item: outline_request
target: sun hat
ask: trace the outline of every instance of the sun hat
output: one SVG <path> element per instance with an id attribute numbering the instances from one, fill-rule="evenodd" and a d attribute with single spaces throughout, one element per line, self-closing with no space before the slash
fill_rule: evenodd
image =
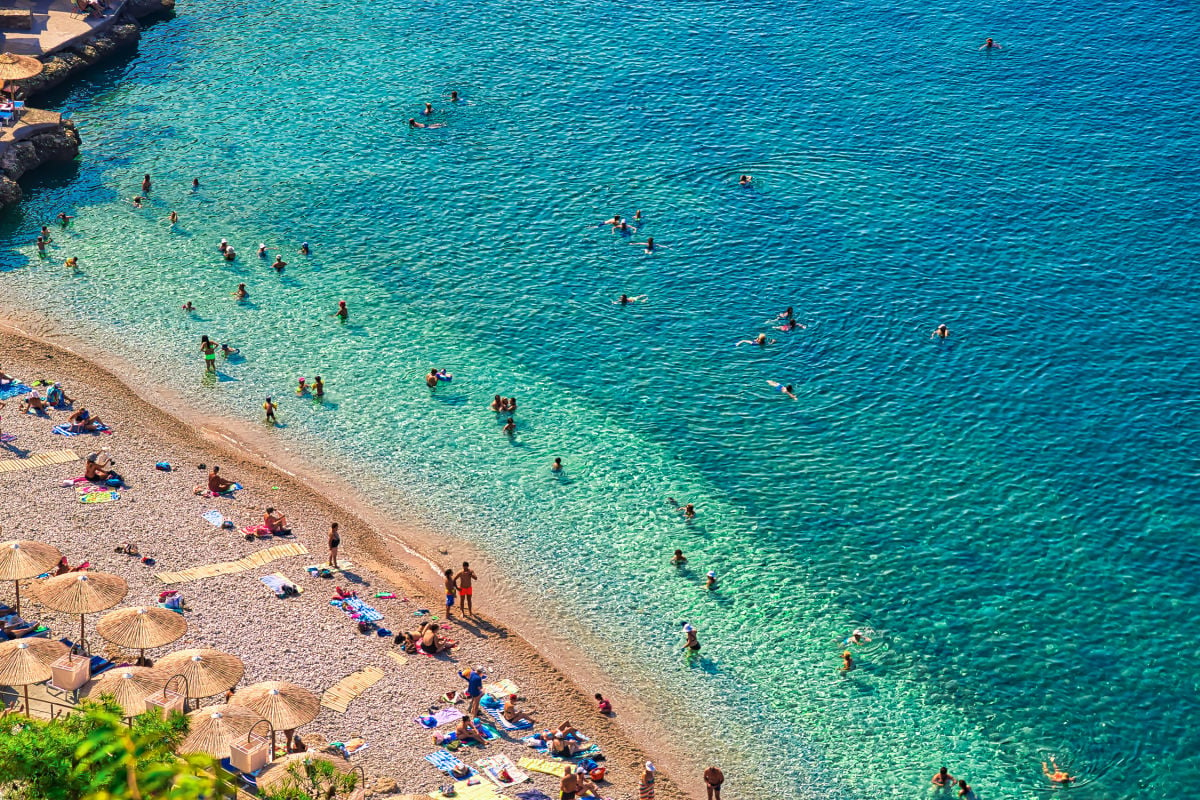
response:
<path id="1" fill-rule="evenodd" d="M 715 578 L 717 576 L 716 575 L 715 571 L 710 571 L 707 573 L 707 577 L 711 578 Z"/>
<path id="2" fill-rule="evenodd" d="M 684 622 L 682 627 L 684 632 L 693 632 L 697 629 L 690 624 L 686 622 Z"/>
<path id="3" fill-rule="evenodd" d="M 646 771 L 652 772 L 656 771 L 655 767 L 653 763 L 648 760 L 645 764 Z"/>

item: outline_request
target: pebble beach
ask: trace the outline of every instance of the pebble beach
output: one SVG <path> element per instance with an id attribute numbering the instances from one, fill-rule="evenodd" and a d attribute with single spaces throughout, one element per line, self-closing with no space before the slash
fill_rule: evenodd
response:
<path id="1" fill-rule="evenodd" d="M 487 613 L 489 577 L 483 573 L 476 585 L 477 615 L 463 618 L 456 612 L 443 634 L 459 643 L 449 656 L 403 655 L 388 636 L 365 635 L 329 600 L 336 586 L 355 591 L 385 616 L 379 625 L 393 632 L 419 627 L 422 608 L 443 615 L 432 572 L 392 559 L 376 530 L 351 510 L 242 452 L 202 438 L 195 429 L 148 405 L 109 373 L 72 353 L 7 332 L 0 335 L 1 369 L 27 382 L 42 379 L 62 382 L 69 396 L 103 418 L 113 433 L 64 437 L 50 433 L 70 412 L 53 410 L 48 417 L 18 413 L 19 397 L 9 399 L 3 413 L 3 432 L 17 436 L 0 451 L 4 461 L 70 448 L 80 460 L 0 474 L 0 539 L 38 539 L 60 548 L 72 565 L 90 561 L 90 569 L 116 574 L 128 580 L 129 592 L 121 606 L 154 605 L 163 589 L 179 589 L 187 603 L 188 634 L 172 645 L 147 654 L 153 659 L 182 648 L 210 647 L 239 656 L 246 666 L 242 684 L 283 679 L 319 694 L 349 674 L 374 666 L 384 675 L 341 713 L 324 706 L 316 720 L 298 732 L 310 747 L 360 738 L 368 744 L 350 757 L 379 792 L 426 793 L 450 782 L 423 759 L 436 749 L 415 717 L 446 705 L 438 697 L 466 685 L 455 671 L 481 665 L 491 681 L 510 680 L 519 685 L 522 709 L 536 720 L 539 731 L 569 720 L 603 748 L 608 782 L 600 785 L 603 797 L 635 797 L 643 762 L 661 757 L 633 743 L 639 732 L 631 722 L 599 715 L 590 693 L 544 659 L 513 630 Z M 85 454 L 106 446 L 127 485 L 113 502 L 84 505 L 64 482 L 83 474 Z M 158 575 L 241 558 L 291 542 L 308 551 L 236 573 L 165 585 Z M 43 609 L 28 589 L 22 592 L 24 616 L 48 625 L 54 637 L 78 635 L 79 618 Z M 343 533 L 339 561 L 351 564 L 330 579 L 311 576 L 304 567 L 325 563 L 328 522 L 337 520 Z M 268 505 L 287 515 L 293 535 L 247 540 L 239 528 L 257 523 Z M 232 498 L 199 496 L 194 493 L 213 464 L 245 487 Z M 515 733 L 459 756 L 468 761 L 503 752 L 514 760 L 532 754 Z M 90 649 L 120 662 L 137 656 L 109 646 L 95 633 L 96 613 L 85 623 Z M 299 597 L 278 598 L 259 578 L 279 572 L 303 590 Z M 555 795 L 559 779 L 534 772 L 526 786 Z M 688 797 L 666 774 L 656 783 L 659 797 Z M 114 550 L 129 541 L 155 560 L 153 566 Z M 202 515 L 215 510 L 236 524 L 234 531 L 215 526 Z M 450 546 L 432 554 L 452 567 L 462 560 Z M 156 469 L 157 462 L 170 462 L 171 471 Z M 0 600 L 11 602 L 11 585 Z"/>

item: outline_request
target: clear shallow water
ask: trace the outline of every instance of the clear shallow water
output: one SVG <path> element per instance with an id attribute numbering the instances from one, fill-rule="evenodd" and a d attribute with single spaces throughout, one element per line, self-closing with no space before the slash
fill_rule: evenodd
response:
<path id="1" fill-rule="evenodd" d="M 22 213 L 7 220 L 0 287 L 8 298 L 57 312 L 177 382 L 204 408 L 252 419 L 264 393 L 281 398 L 281 442 L 328 451 L 351 478 L 428 512 L 496 554 L 535 606 L 726 771 L 742 790 L 802 797 L 922 796 L 940 763 L 967 777 L 985 799 L 1047 793 L 1038 763 L 1050 752 L 1082 777 L 1075 798 L 1154 797 L 1200 782 L 1193 620 L 1200 604 L 1197 536 L 1197 164 L 1195 9 L 1143 2 L 1056 11 L 1014 3 L 905 8 L 878 5 L 427 3 L 383 9 L 364 27 L 356 7 L 302 1 L 284 6 L 187 2 L 177 18 L 147 30 L 136 59 L 101 70 L 60 97 L 85 136 L 80 167 L 36 179 Z M 201 332 L 242 346 L 247 359 L 205 383 L 195 345 Z M 640 208 L 662 250 L 651 258 L 595 223 Z M 763 350 L 735 346 L 788 304 L 808 327 Z M 849 679 L 837 675 L 842 637 L 863 625 L 878 631 Z M 495 392 L 520 398 L 519 435 L 509 443 L 486 405 Z M 29 242 L 60 209 L 78 216 L 43 262 Z M 682 619 L 699 625 L 705 658 L 688 668 L 674 651 Z M 289 392 L 297 374 L 325 376 L 331 402 L 317 408 Z M 401 123 L 433 99 L 445 129 L 408 132 Z M 431 397 L 419 377 L 436 364 L 458 376 Z M 291 263 L 280 277 L 252 254 L 261 240 Z M 146 210 L 128 205 L 144 171 L 156 179 Z M 696 502 L 701 515 L 685 525 L 665 498 Z M 675 546 L 689 553 L 691 571 L 679 575 L 665 563 Z M 795 384 L 796 403 L 768 390 L 768 378 Z M 228 267 L 214 249 L 224 236 L 242 256 Z M 619 292 L 650 295 L 644 306 L 612 306 Z M 339 298 L 351 302 L 348 327 L 329 319 Z M 698 588 L 708 568 L 723 576 L 718 594 Z M 989 34 L 1007 47 L 990 57 L 974 49 Z M 228 295 L 243 280 L 253 301 L 239 306 Z M 947 343 L 928 338 L 939 321 L 954 332 Z M 66 254 L 80 257 L 79 276 L 59 267 Z M 568 464 L 561 479 L 546 469 L 556 454 Z M 175 312 L 189 298 L 201 309 L 192 319 Z M 173 233 L 161 220 L 173 208 L 183 221 Z M 301 239 L 314 243 L 311 259 L 294 255 Z M 448 108 L 452 87 L 468 102 Z"/>

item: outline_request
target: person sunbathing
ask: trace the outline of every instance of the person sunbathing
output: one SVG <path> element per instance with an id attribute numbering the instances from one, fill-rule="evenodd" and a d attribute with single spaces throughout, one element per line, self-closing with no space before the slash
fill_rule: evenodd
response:
<path id="1" fill-rule="evenodd" d="M 289 532 L 287 528 L 287 520 L 284 515 L 276 513 L 274 507 L 268 507 L 265 512 L 263 518 L 263 524 L 272 534 L 277 534 Z"/>
<path id="2" fill-rule="evenodd" d="M 22 638 L 35 632 L 38 626 L 37 622 L 28 622 L 15 615 L 0 622 L 0 633 L 10 639 Z"/>
<path id="3" fill-rule="evenodd" d="M 0 370 L 0 387 L 9 385 L 15 382 L 16 379 Z"/>
<path id="4" fill-rule="evenodd" d="M 45 415 L 51 406 L 37 394 L 28 397 L 23 400 L 20 407 L 20 412 L 27 413 L 32 412 Z"/>
<path id="5" fill-rule="evenodd" d="M 219 475 L 220 466 L 213 466 L 212 470 L 209 474 L 207 480 L 207 487 L 210 492 L 214 494 L 225 494 L 230 492 L 237 483 L 227 480 Z"/>
<path id="6" fill-rule="evenodd" d="M 582 748 L 581 744 L 573 740 L 565 738 L 562 734 L 554 734 L 548 741 L 548 745 L 550 754 L 562 758 L 568 758 L 572 757 Z"/>
<path id="7" fill-rule="evenodd" d="M 54 575 L 56 576 L 65 574 L 71 571 L 69 563 L 66 557 L 64 555 L 60 560 L 56 568 Z"/>
<path id="8" fill-rule="evenodd" d="M 71 432 L 97 431 L 104 425 L 102 421 L 98 416 L 94 416 L 85 408 L 80 408 L 67 419 L 69 424 Z"/>
<path id="9" fill-rule="evenodd" d="M 503 717 L 509 722 L 515 724 L 526 722 L 532 723 L 535 721 L 526 714 L 519 711 L 516 707 L 517 694 L 510 694 L 505 701 L 502 712 Z"/>
<path id="10" fill-rule="evenodd" d="M 60 384 L 56 382 L 50 386 L 47 392 L 46 400 L 51 406 L 58 407 L 74 403 L 73 399 L 66 396 L 64 391 Z"/>
<path id="11" fill-rule="evenodd" d="M 483 745 L 486 741 L 481 732 L 472 720 L 465 716 L 460 718 L 455 729 L 455 737 L 460 742 L 476 741 Z"/>
<path id="12" fill-rule="evenodd" d="M 90 481 L 105 481 L 113 476 L 112 460 L 108 453 L 107 448 L 87 455 L 85 463 L 85 478 Z"/>
<path id="13" fill-rule="evenodd" d="M 395 637 L 394 642 L 396 645 L 400 645 L 405 653 L 415 654 L 417 650 L 417 640 L 419 635 L 419 631 L 403 631 Z"/>
<path id="14" fill-rule="evenodd" d="M 437 654 L 442 648 L 442 644 L 438 636 L 439 624 L 431 622 L 423 625 L 419 633 L 421 649 L 430 654 Z"/>

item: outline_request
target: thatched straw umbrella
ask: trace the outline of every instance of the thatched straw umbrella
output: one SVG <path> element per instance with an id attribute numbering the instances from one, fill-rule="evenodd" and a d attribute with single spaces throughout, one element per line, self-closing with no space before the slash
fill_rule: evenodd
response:
<path id="1" fill-rule="evenodd" d="M 29 716 L 29 701 L 28 686 L 50 680 L 53 676 L 51 665 L 68 652 L 68 648 L 60 642 L 44 639 L 31 637 L 0 643 L 0 685 L 24 687 L 25 713 Z"/>
<path id="2" fill-rule="evenodd" d="M 123 647 L 139 650 L 139 663 L 143 662 L 145 649 L 163 646 L 181 638 L 187 631 L 187 622 L 182 615 L 169 609 L 158 607 L 133 607 L 114 610 L 105 615 L 97 622 L 97 632 L 108 641 Z"/>
<path id="3" fill-rule="evenodd" d="M 255 780 L 260 793 L 269 794 L 277 792 L 290 786 L 297 788 L 304 788 L 304 782 L 297 782 L 290 769 L 294 764 L 303 775 L 305 764 L 317 761 L 327 761 L 333 764 L 339 772 L 348 773 L 354 769 L 347 760 L 339 755 L 326 751 L 309 751 L 301 753 L 293 753 L 271 763 L 259 773 Z"/>
<path id="4" fill-rule="evenodd" d="M 163 686 L 164 677 L 157 669 L 124 666 L 115 668 L 91 682 L 85 690 L 86 696 L 97 699 L 100 695 L 109 695 L 113 696 L 125 715 L 130 717 L 140 715 L 146 711 L 145 698 Z"/>
<path id="5" fill-rule="evenodd" d="M 252 685 L 239 690 L 230 700 L 230 704 L 248 708 L 270 722 L 274 730 L 283 730 L 288 738 L 289 750 L 291 731 L 314 720 L 320 711 L 320 700 L 313 692 L 289 682 L 269 681 Z M 274 738 L 272 734 L 272 753 L 274 753 Z"/>
<path id="6" fill-rule="evenodd" d="M 21 609 L 19 587 L 19 581 L 32 578 L 50 571 L 61 561 L 62 553 L 51 545 L 29 540 L 12 540 L 0 544 L 0 580 L 14 580 L 16 593 L 15 610 L 19 615 Z"/>
<path id="7" fill-rule="evenodd" d="M 230 745 L 247 738 L 254 726 L 262 721 L 261 717 L 248 709 L 241 707 L 224 704 L 199 708 L 189 713 L 189 734 L 177 748 L 177 753 L 206 753 L 218 759 L 230 758 Z"/>
<path id="8" fill-rule="evenodd" d="M 115 575 L 99 572 L 78 572 L 48 578 L 34 589 L 35 594 L 44 606 L 57 611 L 80 615 L 80 646 L 87 653 L 84 635 L 84 618 L 86 614 L 105 610 L 119 604 L 128 592 L 128 585 L 124 579 Z"/>
<path id="9" fill-rule="evenodd" d="M 155 668 L 164 676 L 182 675 L 186 680 L 188 698 L 208 697 L 225 691 L 235 685 L 243 677 L 244 669 L 242 661 L 235 656 L 213 649 L 187 649 L 172 653 L 160 659 Z"/>
<path id="10" fill-rule="evenodd" d="M 9 81 L 17 81 L 33 77 L 41 73 L 44 67 L 44 63 L 35 58 L 11 53 L 0 53 L 0 84 L 10 91 L 10 96 L 15 93 L 15 87 L 8 87 Z"/>

